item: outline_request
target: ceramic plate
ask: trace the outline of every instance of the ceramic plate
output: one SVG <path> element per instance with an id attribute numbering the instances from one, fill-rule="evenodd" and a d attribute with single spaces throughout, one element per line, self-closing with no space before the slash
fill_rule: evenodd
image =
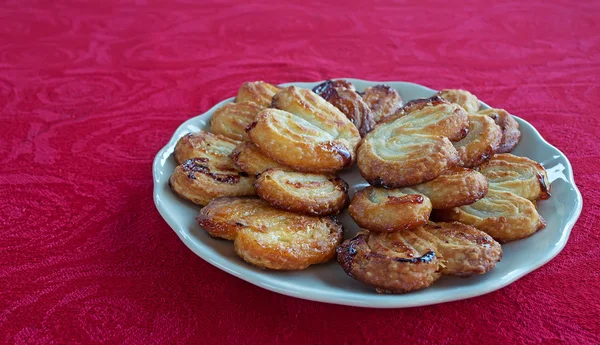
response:
<path id="1" fill-rule="evenodd" d="M 172 154 L 177 140 L 189 131 L 208 130 L 213 112 L 225 103 L 232 102 L 231 98 L 216 105 L 206 113 L 187 120 L 176 131 L 169 142 L 156 156 L 153 164 L 154 198 L 158 211 L 185 244 L 195 253 L 206 261 L 228 273 L 268 290 L 303 299 L 347 305 L 380 308 L 394 308 L 420 306 L 464 299 L 488 293 L 506 286 L 551 260 L 563 249 L 582 208 L 582 198 L 574 182 L 572 168 L 564 154 L 544 140 L 532 125 L 516 116 L 522 135 L 520 143 L 512 153 L 538 161 L 547 169 L 552 188 L 552 198 L 538 203 L 540 213 L 547 222 L 547 227 L 528 238 L 503 245 L 503 259 L 492 271 L 484 275 L 464 279 L 444 276 L 426 289 L 399 295 L 379 295 L 371 288 L 351 278 L 334 262 L 312 266 L 305 270 L 294 272 L 283 272 L 263 270 L 245 263 L 234 252 L 232 242 L 210 238 L 198 225 L 194 219 L 200 208 L 179 198 L 169 189 L 167 182 L 176 165 Z M 397 90 L 404 101 L 432 96 L 436 91 L 420 85 L 406 82 L 384 82 Z M 351 194 L 367 185 L 355 165 L 353 170 L 340 174 L 350 185 Z M 339 217 L 345 228 L 345 238 L 352 237 L 359 229 L 345 210 Z M 380 83 L 347 78 L 360 91 Z M 294 85 L 311 89 L 321 82 L 313 83 L 289 83 L 282 86 Z"/>

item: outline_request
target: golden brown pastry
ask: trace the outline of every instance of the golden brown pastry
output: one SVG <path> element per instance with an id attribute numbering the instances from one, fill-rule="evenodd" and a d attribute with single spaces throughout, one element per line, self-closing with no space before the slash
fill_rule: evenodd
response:
<path id="1" fill-rule="evenodd" d="M 364 138 L 357 153 L 358 165 L 362 175 L 371 185 L 392 188 L 408 186 L 429 181 L 440 175 L 443 170 L 456 165 L 459 161 L 458 153 L 449 140 L 459 140 L 466 135 L 468 126 L 468 116 L 460 106 L 452 104 L 440 99 L 435 98 L 428 100 L 409 102 L 406 107 L 391 119 L 381 123 Z"/>
<path id="2" fill-rule="evenodd" d="M 255 178 L 237 169 L 229 157 L 221 158 L 217 158 L 197 157 L 199 158 L 192 158 L 177 166 L 174 171 L 169 180 L 169 185 L 174 192 L 183 198 L 199 205 L 207 205 L 212 199 L 224 196 L 248 196 L 255 195 L 255 191 L 253 185 Z"/>
<path id="3" fill-rule="evenodd" d="M 314 217 L 297 214 L 274 208 L 264 200 L 249 198 L 235 198 L 225 197 L 216 199 L 203 208 L 197 218 L 198 223 L 212 236 L 233 240 L 235 252 L 244 260 L 259 267 L 280 270 L 302 270 L 310 265 L 330 261 L 335 254 L 335 248 L 341 243 L 343 230 L 341 224 L 333 217 Z"/>
<path id="4" fill-rule="evenodd" d="M 372 130 L 375 123 L 373 117 L 372 111 L 359 94 L 355 90 L 353 86 L 350 89 L 347 84 L 353 85 L 346 81 L 333 81 L 329 80 L 313 88 L 313 91 L 317 94 L 340 110 L 357 128 L 362 137 Z"/>
<path id="5" fill-rule="evenodd" d="M 253 102 L 243 102 L 241 103 L 229 103 L 220 108 L 215 111 L 211 120 L 211 132 L 215 134 L 220 134 L 238 141 L 247 140 L 249 139 L 245 130 L 255 119 L 257 114 L 262 110 L 262 107 Z"/>
<path id="6" fill-rule="evenodd" d="M 336 136 L 352 145 L 360 141 L 357 130 L 342 112 L 319 96 L 310 90 L 302 88 L 291 86 L 274 96 L 272 106 L 275 108 L 289 112 L 306 121 L 316 127 L 333 135 L 335 131 L 340 133 Z"/>
<path id="7" fill-rule="evenodd" d="M 394 127 L 393 123 L 382 123 L 364 138 L 357 153 L 358 166 L 361 174 L 371 185 L 379 187 L 396 188 L 417 184 L 432 180 L 441 174 L 443 170 L 456 165 L 459 161 L 458 153 L 447 138 L 438 136 L 423 135 L 411 133 L 404 133 L 401 129 Z"/>
<path id="8" fill-rule="evenodd" d="M 544 219 L 540 216 L 532 202 L 524 198 L 510 192 L 498 191 L 490 189 L 485 197 L 472 204 L 451 209 L 440 210 L 436 210 L 434 218 L 446 221 L 458 221 L 465 224 L 471 225 L 485 232 L 501 243 L 524 238 L 529 236 L 546 226 Z"/>
<path id="9" fill-rule="evenodd" d="M 372 111 L 374 123 L 378 123 L 383 120 L 395 114 L 402 104 L 402 100 L 397 91 L 388 85 L 382 84 L 367 88 L 361 93 L 363 99 Z"/>
<path id="10" fill-rule="evenodd" d="M 450 102 L 436 94 L 437 95 L 427 98 L 415 99 L 408 102 L 403 106 L 396 112 L 396 116 L 411 113 L 411 112 L 423 109 L 425 107 L 436 106 L 442 104 L 450 104 Z"/>
<path id="11" fill-rule="evenodd" d="M 478 274 L 483 274 L 489 271 L 495 267 L 496 263 L 500 261 L 502 257 L 502 249 L 499 243 L 487 234 L 471 226 L 457 222 L 446 223 L 442 222 L 439 223 L 430 222 L 413 230 L 417 235 L 433 244 L 437 252 L 442 255 L 444 259 L 441 274 L 466 277 Z"/>
<path id="12" fill-rule="evenodd" d="M 286 171 L 281 169 L 273 168 L 263 171 L 255 182 L 256 192 L 261 198 L 267 201 L 274 207 L 286 210 L 309 215 L 318 215 L 322 216 L 336 214 L 348 204 L 348 197 L 347 193 L 348 185 L 343 179 L 333 176 Z"/>
<path id="13" fill-rule="evenodd" d="M 270 106 L 273 96 L 281 90 L 281 89 L 275 86 L 265 82 L 261 81 L 256 81 L 254 82 L 246 82 L 242 84 L 235 99 L 235 103 L 253 102 L 262 107 L 265 108 Z"/>
<path id="14" fill-rule="evenodd" d="M 454 167 L 447 170 L 431 181 L 409 187 L 420 193 L 424 194 L 430 199 L 434 209 L 440 209 L 451 208 L 470 204 L 484 197 L 488 190 L 488 182 L 482 174 L 474 170 L 458 167 Z"/>
<path id="15" fill-rule="evenodd" d="M 240 168 L 243 171 L 252 176 L 259 174 L 270 168 L 277 168 L 289 170 L 289 168 L 279 163 L 262 153 L 258 147 L 251 142 L 247 141 L 239 144 L 233 151 L 230 156 L 233 160 L 236 166 Z"/>
<path id="16" fill-rule="evenodd" d="M 419 225 L 426 223 L 429 218 L 432 208 L 430 200 L 425 196 L 409 188 L 393 189 L 385 189 L 381 188 L 367 187 L 354 195 L 349 207 L 349 214 L 360 227 L 376 232 L 389 232 L 413 228 Z"/>
<path id="17" fill-rule="evenodd" d="M 335 255 L 336 248 L 341 242 L 343 238 L 343 231 L 342 226 L 334 217 L 311 217 L 277 209 L 269 212 L 260 217 L 253 217 L 251 225 L 239 229 L 234 244 L 235 251 L 243 260 L 259 267 L 277 270 L 301 270 L 311 265 L 330 261 Z"/>
<path id="18" fill-rule="evenodd" d="M 362 230 L 353 238 L 345 241 L 337 250 L 337 261 L 348 275 L 357 280 L 374 287 L 378 293 L 401 293 L 424 288 L 429 286 L 441 276 L 441 264 L 443 259 L 432 244 L 418 236 L 412 230 L 403 230 L 394 232 L 378 233 Z"/>
<path id="19" fill-rule="evenodd" d="M 200 131 L 195 133 L 189 133 L 180 138 L 175 147 L 174 152 L 174 156 L 177 163 L 181 164 L 189 159 L 193 158 L 202 157 L 212 159 L 220 159 L 228 156 L 233 150 L 239 142 L 225 136 L 220 135 L 216 135 L 212 133 L 203 131 Z"/>
<path id="20" fill-rule="evenodd" d="M 252 141 L 262 152 L 281 164 L 291 167 L 299 171 L 321 173 L 332 173 L 350 165 L 353 161 L 354 149 L 346 140 L 340 140 L 326 131 L 315 126 L 309 122 L 291 113 L 276 109 L 265 109 L 260 114 L 248 133 Z"/>
<path id="21" fill-rule="evenodd" d="M 508 153 L 494 155 L 491 160 L 479 167 L 479 171 L 486 177 L 489 182 L 491 189 L 511 192 L 524 198 L 534 201 L 540 199 L 544 200 L 550 198 L 550 183 L 545 169 L 538 163 L 526 157 L 520 157 Z"/>
<path id="22" fill-rule="evenodd" d="M 491 117 L 501 129 L 502 133 L 502 138 L 496 153 L 507 153 L 512 151 L 518 143 L 521 135 L 517 121 L 506 111 L 502 109 L 491 108 L 478 111 L 479 114 Z"/>
<path id="23" fill-rule="evenodd" d="M 421 183 L 431 180 L 440 175 L 443 170 L 456 165 L 459 161 L 458 154 L 448 138 L 457 140 L 465 136 L 468 125 L 468 116 L 458 105 L 441 102 L 434 105 L 430 104 L 416 109 L 391 121 L 385 121 L 380 124 L 364 138 L 357 153 L 358 165 L 362 175 L 371 185 L 395 188 Z"/>
<path id="24" fill-rule="evenodd" d="M 207 233 L 213 237 L 221 238 L 233 241 L 237 235 L 237 231 L 248 223 L 248 219 L 267 210 L 272 208 L 262 200 L 257 198 L 221 197 L 213 200 L 200 210 L 199 215 L 195 218 L 198 223 Z"/>
<path id="25" fill-rule="evenodd" d="M 463 108 L 469 113 L 474 113 L 478 111 L 479 107 L 479 101 L 476 96 L 465 90 L 455 89 L 446 89 L 439 92 L 438 95 L 439 95 L 450 102 L 460 105 Z"/>
<path id="26" fill-rule="evenodd" d="M 489 117 L 482 115 L 469 114 L 469 128 L 467 136 L 459 141 L 453 144 L 457 150 L 461 159 L 461 166 L 469 168 L 476 167 L 494 155 L 500 144 L 502 137 L 502 132 L 499 126 Z"/>
<path id="27" fill-rule="evenodd" d="M 328 80 L 318 85 L 312 89 L 314 93 L 318 94 L 319 95 L 326 89 L 331 88 L 335 88 L 340 87 L 349 89 L 353 91 L 357 91 L 356 90 L 354 86 L 351 82 L 345 80 L 339 79 L 341 80 Z"/>
<path id="28" fill-rule="evenodd" d="M 402 116 L 393 121 L 395 126 L 403 128 L 405 132 L 447 137 L 450 141 L 457 141 L 463 138 L 467 135 L 469 123 L 467 113 L 459 106 L 455 104 L 440 103 L 436 105 L 426 106 Z"/>
<path id="29" fill-rule="evenodd" d="M 360 140 L 360 136 L 355 126 L 336 108 L 308 89 L 297 88 L 292 86 L 277 94 L 273 99 L 273 106 L 279 109 L 266 109 L 259 113 L 256 121 L 249 128 L 248 134 L 252 142 L 258 146 L 262 152 L 282 164 L 303 172 L 332 173 L 350 165 L 354 159 L 356 148 Z"/>

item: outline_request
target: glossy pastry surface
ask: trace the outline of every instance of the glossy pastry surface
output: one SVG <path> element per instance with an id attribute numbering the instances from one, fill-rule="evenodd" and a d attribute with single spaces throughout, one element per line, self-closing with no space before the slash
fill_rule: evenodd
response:
<path id="1" fill-rule="evenodd" d="M 447 221 L 458 221 L 472 226 L 487 233 L 499 242 L 506 242 L 525 238 L 533 234 L 546 226 L 544 219 L 540 216 L 535 206 L 531 201 L 510 192 L 497 191 L 490 189 L 485 197 L 472 204 L 451 209 L 437 210 L 434 213 L 436 219 Z"/>
<path id="2" fill-rule="evenodd" d="M 363 99 L 372 111 L 374 123 L 378 123 L 385 119 L 390 117 L 395 114 L 402 105 L 402 99 L 396 90 L 388 85 L 380 84 L 375 86 L 366 88 L 361 94 Z"/>
<path id="3" fill-rule="evenodd" d="M 258 147 L 251 142 L 247 141 L 237 145 L 230 155 L 237 167 L 252 176 L 259 174 L 268 169 L 271 168 L 290 169 L 262 153 Z"/>
<path id="4" fill-rule="evenodd" d="M 477 169 L 486 177 L 490 184 L 490 188 L 501 191 L 508 191 L 532 201 L 540 199 L 544 200 L 550 198 L 550 184 L 546 170 L 538 163 L 528 158 L 505 153 L 495 155 L 486 163 Z"/>
<path id="5" fill-rule="evenodd" d="M 458 104 L 469 113 L 474 113 L 478 111 L 479 107 L 479 101 L 476 96 L 468 91 L 459 89 L 444 89 L 437 94 L 452 103 Z"/>
<path id="6" fill-rule="evenodd" d="M 442 274 L 466 277 L 478 274 L 483 274 L 493 269 L 502 257 L 502 249 L 499 243 L 486 233 L 468 225 L 457 222 L 440 222 L 438 223 L 430 222 L 414 230 L 418 235 L 432 243 L 444 259 L 442 270 Z"/>
<path id="7" fill-rule="evenodd" d="M 353 86 L 349 87 L 348 82 L 338 81 L 326 81 L 312 89 L 315 93 L 339 109 L 357 128 L 362 137 L 371 130 L 375 124 L 372 111 L 359 94 L 355 90 Z"/>
<path id="8" fill-rule="evenodd" d="M 376 233 L 366 230 L 362 230 L 353 238 L 345 241 L 337 250 L 337 260 L 347 274 L 355 279 L 373 287 L 380 293 L 401 293 L 421 289 L 429 286 L 441 276 L 442 258 L 431 243 L 423 239 L 410 230 L 404 230 L 386 233 Z"/>
<path id="9" fill-rule="evenodd" d="M 495 154 L 499 148 L 502 138 L 502 132 L 499 126 L 489 117 L 482 115 L 469 114 L 469 126 L 468 133 L 466 137 L 457 142 L 453 143 L 459 154 L 461 161 L 461 166 L 468 168 L 473 168 L 483 163 Z"/>
<path id="10" fill-rule="evenodd" d="M 263 108 L 269 107 L 271 103 L 273 96 L 281 90 L 281 89 L 271 84 L 261 81 L 257 81 L 253 82 L 247 82 L 242 84 L 235 99 L 235 103 L 253 102 Z"/>
<path id="11" fill-rule="evenodd" d="M 256 194 L 253 185 L 255 179 L 237 168 L 229 157 L 221 158 L 213 158 L 199 157 L 190 159 L 179 165 L 175 169 L 169 180 L 169 185 L 172 190 L 181 197 L 199 205 L 205 205 L 215 198 L 226 196 L 251 196 Z"/>
<path id="12" fill-rule="evenodd" d="M 482 174 L 474 170 L 458 167 L 454 167 L 446 170 L 436 178 L 428 182 L 411 186 L 411 188 L 425 195 L 430 199 L 434 209 L 442 209 L 455 207 L 470 204 L 484 197 L 488 190 L 488 182 Z"/>
<path id="13" fill-rule="evenodd" d="M 425 196 L 416 191 L 409 188 L 393 189 L 388 189 L 371 187 L 367 187 L 354 195 L 349 207 L 349 214 L 360 227 L 376 232 L 389 232 L 413 228 L 419 225 L 426 223 L 429 218 L 432 208 L 431 201 Z"/>
<path id="14" fill-rule="evenodd" d="M 351 165 L 354 160 L 356 148 L 360 140 L 360 136 L 356 127 L 335 107 L 308 89 L 290 87 L 279 93 L 273 98 L 273 106 L 278 109 L 266 109 L 259 113 L 256 121 L 249 128 L 248 133 L 251 141 L 259 147 L 261 151 L 273 159 L 282 164 L 304 172 L 332 173 Z"/>
<path id="15" fill-rule="evenodd" d="M 211 132 L 215 134 L 220 134 L 235 140 L 240 141 L 248 140 L 246 129 L 255 119 L 257 114 L 262 110 L 262 107 L 253 102 L 244 102 L 242 103 L 229 103 L 218 109 L 214 112 L 211 121 Z"/>
<path id="16" fill-rule="evenodd" d="M 259 196 L 277 208 L 304 214 L 313 215 L 327 215 L 336 214 L 348 204 L 347 183 L 339 177 L 328 175 L 294 172 L 273 168 L 262 172 L 255 182 L 256 191 Z"/>
<path id="17" fill-rule="evenodd" d="M 484 115 L 492 118 L 501 129 L 502 133 L 502 138 L 496 153 L 507 153 L 513 150 L 519 142 L 521 135 L 517 121 L 506 111 L 502 109 L 490 108 L 492 109 L 487 109 L 478 111 L 478 114 Z"/>
<path id="18" fill-rule="evenodd" d="M 199 157 L 219 159 L 226 157 L 230 154 L 239 142 L 235 140 L 222 135 L 215 134 L 204 131 L 198 131 L 200 132 L 188 133 L 179 139 L 174 149 L 174 158 L 179 165 L 189 159 Z"/>

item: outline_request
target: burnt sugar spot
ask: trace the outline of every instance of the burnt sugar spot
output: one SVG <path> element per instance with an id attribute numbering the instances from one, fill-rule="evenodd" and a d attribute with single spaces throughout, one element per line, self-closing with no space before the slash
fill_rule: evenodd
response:
<path id="1" fill-rule="evenodd" d="M 218 173 L 211 171 L 211 167 L 208 158 L 193 158 L 186 161 L 182 164 L 184 170 L 188 172 L 188 177 L 191 179 L 196 179 L 196 173 L 200 173 L 205 175 L 209 177 L 218 182 L 230 184 L 234 184 L 239 183 L 241 178 L 248 175 L 244 173 L 238 172 L 234 169 L 226 169 L 236 172 L 233 174 L 228 174 Z"/>
<path id="2" fill-rule="evenodd" d="M 467 136 L 469 132 L 469 128 L 467 127 L 465 127 L 460 130 L 460 137 L 461 139 L 466 137 Z"/>
<path id="3" fill-rule="evenodd" d="M 377 187 L 385 187 L 383 179 L 380 177 L 376 177 L 376 178 L 368 180 L 368 181 L 372 186 Z"/>
<path id="4" fill-rule="evenodd" d="M 396 196 L 388 196 L 388 202 L 395 203 L 419 204 L 423 203 L 424 199 L 422 195 L 416 194 L 408 194 L 410 195 Z"/>
<path id="5" fill-rule="evenodd" d="M 551 195 L 550 190 L 550 184 L 549 186 L 545 177 L 543 173 L 537 173 L 537 178 L 540 185 L 541 191 L 540 200 L 544 200 L 548 199 Z"/>
<path id="6" fill-rule="evenodd" d="M 394 260 L 398 262 L 413 263 L 428 263 L 435 259 L 436 255 L 434 251 L 428 251 L 428 252 L 421 256 L 422 257 L 412 258 L 397 258 Z"/>
<path id="7" fill-rule="evenodd" d="M 192 158 L 187 160 L 182 164 L 182 165 L 184 169 L 185 170 L 189 172 L 201 172 L 208 168 L 204 165 L 199 163 L 206 163 L 210 160 L 207 158 Z"/>
<path id="8" fill-rule="evenodd" d="M 312 89 L 313 92 L 321 96 L 325 93 L 330 92 L 330 90 L 337 88 L 343 88 L 348 89 L 354 91 L 355 89 L 353 85 L 349 82 L 345 80 L 328 80 L 318 85 Z"/>
<path id="9" fill-rule="evenodd" d="M 290 185 L 296 188 L 317 187 L 321 186 L 324 183 L 317 181 L 313 181 L 303 182 L 286 180 L 285 183 L 288 185 Z"/>
<path id="10" fill-rule="evenodd" d="M 313 92 L 319 95 L 321 95 L 328 90 L 333 87 L 333 85 L 332 87 L 333 82 L 332 80 L 328 80 L 316 86 L 312 89 Z"/>
<path id="11" fill-rule="evenodd" d="M 241 151 L 237 150 L 235 151 L 230 154 L 230 158 L 235 161 L 237 162 L 239 159 L 239 157 L 241 153 Z"/>
<path id="12" fill-rule="evenodd" d="M 254 121 L 248 125 L 245 129 L 245 132 L 249 132 L 250 131 L 255 127 L 256 127 L 257 123 L 257 121 Z"/>
<path id="13" fill-rule="evenodd" d="M 347 193 L 349 186 L 343 179 L 339 177 L 329 179 L 329 181 L 333 182 L 336 188 L 344 193 Z"/>
<path id="14" fill-rule="evenodd" d="M 352 154 L 346 147 L 346 146 L 341 143 L 334 141 L 325 142 L 320 144 L 319 146 L 326 151 L 334 153 L 337 153 L 340 157 L 342 161 L 342 167 L 349 167 L 352 163 Z"/>
<path id="15" fill-rule="evenodd" d="M 440 104 L 449 103 L 447 100 L 438 95 L 435 95 L 429 98 L 417 99 L 408 102 L 401 108 L 405 113 L 409 113 L 423 108 L 426 106 L 435 106 Z"/>

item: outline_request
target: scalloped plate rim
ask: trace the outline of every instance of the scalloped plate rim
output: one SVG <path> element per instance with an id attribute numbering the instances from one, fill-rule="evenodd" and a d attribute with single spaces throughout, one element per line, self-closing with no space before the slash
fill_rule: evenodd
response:
<path id="1" fill-rule="evenodd" d="M 307 294 L 305 288 L 299 287 L 279 281 L 270 282 L 258 273 L 252 272 L 248 274 L 238 271 L 227 264 L 230 259 L 217 255 L 213 256 L 197 246 L 177 223 L 173 216 L 164 209 L 163 202 L 160 198 L 161 191 L 159 189 L 161 163 L 170 157 L 177 141 L 180 137 L 189 132 L 186 127 L 226 103 L 233 101 L 235 97 L 231 97 L 216 104 L 205 112 L 187 120 L 178 127 L 167 144 L 157 153 L 153 161 L 153 176 L 154 184 L 153 191 L 154 201 L 159 213 L 184 244 L 197 255 L 212 265 L 228 273 L 252 284 L 274 292 L 298 298 L 320 302 L 361 307 L 382 308 L 404 308 L 436 304 L 466 299 L 483 295 L 500 289 L 514 282 L 542 266 L 554 258 L 562 251 L 566 244 L 573 228 L 582 211 L 583 203 L 581 194 L 574 181 L 573 170 L 569 160 L 560 150 L 545 140 L 533 125 L 513 114 L 521 126 L 525 125 L 536 135 L 534 139 L 544 144 L 546 148 L 554 150 L 566 163 L 565 172 L 568 177 L 568 182 L 576 193 L 576 201 L 571 216 L 563 229 L 561 237 L 552 250 L 548 252 L 534 264 L 511 272 L 500 280 L 489 283 L 483 288 L 473 291 L 457 293 L 433 300 L 422 301 L 418 299 L 410 298 L 411 294 L 389 295 L 365 294 L 365 300 L 349 299 L 327 291 L 320 291 L 316 294 Z M 352 78 L 331 78 L 335 79 L 344 79 L 353 83 L 377 85 L 382 83 L 393 84 L 402 84 L 422 89 L 429 92 L 437 91 L 416 83 L 400 81 L 369 81 Z M 278 84 L 283 86 L 296 85 L 311 87 L 324 81 L 317 82 L 293 82 Z M 480 101 L 486 107 L 490 106 Z"/>

